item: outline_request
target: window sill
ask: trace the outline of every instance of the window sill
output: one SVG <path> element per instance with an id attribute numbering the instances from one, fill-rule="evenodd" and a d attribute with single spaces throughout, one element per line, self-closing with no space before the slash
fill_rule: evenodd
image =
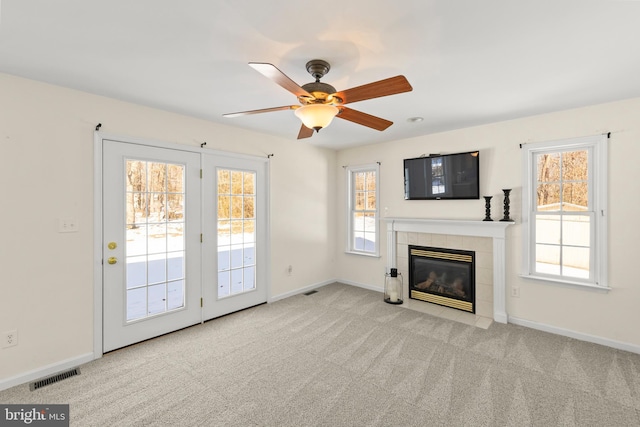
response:
<path id="1" fill-rule="evenodd" d="M 568 280 L 558 279 L 550 277 L 535 275 L 525 274 L 521 274 L 520 277 L 526 279 L 536 280 L 548 282 L 559 285 L 587 290 L 600 291 L 604 293 L 608 293 L 612 288 L 605 286 L 600 286 L 592 284 L 581 282 Z"/>
<path id="2" fill-rule="evenodd" d="M 344 252 L 347 254 L 356 255 L 357 255 L 374 258 L 381 258 L 380 254 L 378 253 L 369 253 L 365 252 L 351 251 L 348 250 Z"/>

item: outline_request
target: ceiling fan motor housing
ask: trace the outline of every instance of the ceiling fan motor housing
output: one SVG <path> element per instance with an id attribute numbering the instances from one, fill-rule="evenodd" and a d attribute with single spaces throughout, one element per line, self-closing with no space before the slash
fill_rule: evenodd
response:
<path id="1" fill-rule="evenodd" d="M 301 88 L 313 96 L 313 98 L 309 98 L 305 96 L 299 97 L 300 103 L 304 105 L 313 104 L 328 104 L 326 103 L 336 104 L 343 103 L 341 98 L 329 96 L 336 93 L 336 89 L 331 85 L 321 82 L 320 79 L 330 71 L 330 64 L 323 60 L 315 59 L 307 62 L 306 67 L 307 71 L 316 79 L 315 82 L 305 84 Z"/>
<path id="2" fill-rule="evenodd" d="M 333 94 L 337 91 L 333 86 L 318 81 L 318 82 L 307 83 L 301 87 L 310 94 L 313 95 L 314 99 L 310 99 L 305 97 L 299 97 L 300 102 L 304 104 L 315 103 L 326 103 L 334 101 L 342 102 L 337 98 L 328 100 L 329 95 Z"/>
<path id="3" fill-rule="evenodd" d="M 329 72 L 330 68 L 330 64 L 323 60 L 318 59 L 314 59 L 307 62 L 306 67 L 307 71 L 318 81 L 325 75 Z"/>

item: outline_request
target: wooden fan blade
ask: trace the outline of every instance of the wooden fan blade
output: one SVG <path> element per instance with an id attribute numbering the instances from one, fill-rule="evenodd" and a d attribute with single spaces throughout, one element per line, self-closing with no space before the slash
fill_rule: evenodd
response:
<path id="1" fill-rule="evenodd" d="M 308 138 L 312 136 L 314 131 L 303 124 L 302 123 L 297 139 L 301 139 Z"/>
<path id="2" fill-rule="evenodd" d="M 384 119 L 355 110 L 345 107 L 340 107 L 341 112 L 335 117 L 356 123 L 361 125 L 366 126 L 379 131 L 383 131 L 393 124 L 391 121 Z"/>
<path id="3" fill-rule="evenodd" d="M 240 116 L 256 114 L 269 112 L 294 109 L 300 106 L 282 106 L 280 107 L 275 107 L 263 109 L 245 111 L 241 112 L 229 113 L 223 115 L 223 117 L 236 117 Z"/>
<path id="4" fill-rule="evenodd" d="M 412 87 L 404 76 L 400 75 L 397 76 L 371 83 L 360 86 L 335 93 L 334 95 L 339 97 L 343 100 L 343 104 L 352 103 L 364 100 L 387 96 L 405 92 L 412 91 Z"/>
<path id="5" fill-rule="evenodd" d="M 282 87 L 298 97 L 302 96 L 312 98 L 314 97 L 292 80 L 276 67 L 272 64 L 268 63 L 258 63 L 250 62 L 249 65 L 256 70 Z"/>

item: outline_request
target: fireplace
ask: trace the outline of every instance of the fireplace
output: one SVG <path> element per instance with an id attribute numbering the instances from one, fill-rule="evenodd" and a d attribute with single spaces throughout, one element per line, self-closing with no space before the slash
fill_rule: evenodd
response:
<path id="1" fill-rule="evenodd" d="M 462 248 L 475 251 L 475 277 L 474 302 L 475 315 L 491 318 L 496 322 L 505 324 L 509 322 L 506 307 L 506 231 L 514 222 L 471 220 L 451 220 L 437 219 L 384 217 L 387 228 L 387 272 L 391 268 L 397 268 L 405 277 L 410 278 L 409 270 L 408 245 L 435 246 L 459 249 Z M 406 308 L 423 305 L 418 301 L 412 299 L 409 291 L 410 281 L 405 281 Z"/>
<path id="2" fill-rule="evenodd" d="M 471 251 L 409 245 L 409 298 L 429 302 L 469 312 L 475 313 L 475 252 Z"/>

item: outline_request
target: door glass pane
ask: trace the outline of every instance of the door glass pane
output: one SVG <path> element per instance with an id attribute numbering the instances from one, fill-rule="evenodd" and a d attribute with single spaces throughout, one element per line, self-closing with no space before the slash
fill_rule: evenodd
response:
<path id="1" fill-rule="evenodd" d="M 244 220 L 236 220 L 231 222 L 231 244 L 233 245 L 242 244 L 244 240 Z"/>
<path id="2" fill-rule="evenodd" d="M 138 320 L 184 307 L 185 295 L 184 267 L 185 257 L 184 213 L 185 193 L 184 181 L 185 166 L 180 164 L 135 160 L 129 159 L 126 163 L 126 239 L 126 289 L 127 321 Z"/>
<path id="3" fill-rule="evenodd" d="M 218 252 L 218 267 L 219 271 L 226 271 L 230 270 L 231 263 L 230 260 L 230 251 L 226 251 L 220 250 Z"/>
<path id="4" fill-rule="evenodd" d="M 166 254 L 161 254 L 159 255 L 150 255 L 148 263 L 148 283 L 158 283 L 165 282 L 166 280 L 167 265 L 166 264 Z"/>
<path id="5" fill-rule="evenodd" d="M 146 243 L 147 241 L 147 225 L 132 224 L 128 224 L 126 232 L 126 251 L 127 255 L 132 257 L 138 255 L 143 255 L 147 253 Z"/>
<path id="6" fill-rule="evenodd" d="M 127 290 L 127 305 L 126 309 L 128 321 L 140 319 L 146 317 L 146 292 L 147 290 L 145 286 L 141 288 Z"/>
<path id="7" fill-rule="evenodd" d="M 218 220 L 230 219 L 231 200 L 231 196 L 218 196 Z"/>
<path id="8" fill-rule="evenodd" d="M 172 221 L 179 220 L 183 220 L 184 210 L 184 199 L 182 194 L 170 194 L 166 196 L 168 201 L 167 208 L 167 213 L 168 219 Z"/>
<path id="9" fill-rule="evenodd" d="M 254 173 L 245 173 L 243 174 L 244 180 L 244 186 L 243 193 L 245 196 L 250 195 L 255 195 L 255 181 L 256 177 Z"/>
<path id="10" fill-rule="evenodd" d="M 244 234 L 243 232 L 244 239 L 244 243 L 254 243 L 255 241 L 255 220 L 245 220 L 244 223 Z"/>
<path id="11" fill-rule="evenodd" d="M 148 314 L 150 315 L 162 313 L 166 311 L 166 283 L 150 286 L 149 285 L 148 292 Z"/>
<path id="12" fill-rule="evenodd" d="M 240 171 L 231 171 L 231 194 L 238 195 L 244 194 L 243 193 L 243 173 Z"/>
<path id="13" fill-rule="evenodd" d="M 167 304 L 169 311 L 184 306 L 184 280 L 179 280 L 167 283 Z"/>
<path id="14" fill-rule="evenodd" d="M 184 275 L 184 262 L 181 251 L 176 253 L 168 254 L 167 263 L 167 280 L 174 280 L 181 279 Z"/>
<path id="15" fill-rule="evenodd" d="M 224 297 L 230 295 L 230 270 L 225 271 L 218 271 L 218 297 Z"/>
<path id="16" fill-rule="evenodd" d="M 246 171 L 223 169 L 217 169 L 217 193 L 215 197 L 217 201 L 218 243 L 218 298 L 230 296 L 255 289 L 255 256 L 256 234 L 255 225 L 256 197 L 255 193 L 256 181 L 256 173 L 252 171 Z"/>
<path id="17" fill-rule="evenodd" d="M 243 291 L 243 276 L 242 278 L 243 273 L 242 269 L 233 269 L 235 270 L 231 270 L 231 294 L 235 294 L 239 293 Z"/>
<path id="18" fill-rule="evenodd" d="M 168 223 L 167 226 L 167 252 L 180 252 L 184 250 L 184 246 L 185 242 L 183 237 L 184 233 L 183 223 Z"/>
<path id="19" fill-rule="evenodd" d="M 243 267 L 243 244 L 236 244 L 229 246 L 230 257 L 231 259 L 231 269 L 239 269 Z"/>
<path id="20" fill-rule="evenodd" d="M 255 288 L 255 267 L 247 267 L 245 270 L 244 282 L 244 286 L 245 290 L 250 290 Z"/>
<path id="21" fill-rule="evenodd" d="M 147 284 L 147 256 L 132 256 L 127 258 L 126 271 L 126 277 L 127 289 L 129 289 Z"/>
<path id="22" fill-rule="evenodd" d="M 255 249 L 253 243 L 246 243 L 243 248 L 244 256 L 244 260 L 243 262 L 244 266 L 248 266 L 255 265 Z"/>

